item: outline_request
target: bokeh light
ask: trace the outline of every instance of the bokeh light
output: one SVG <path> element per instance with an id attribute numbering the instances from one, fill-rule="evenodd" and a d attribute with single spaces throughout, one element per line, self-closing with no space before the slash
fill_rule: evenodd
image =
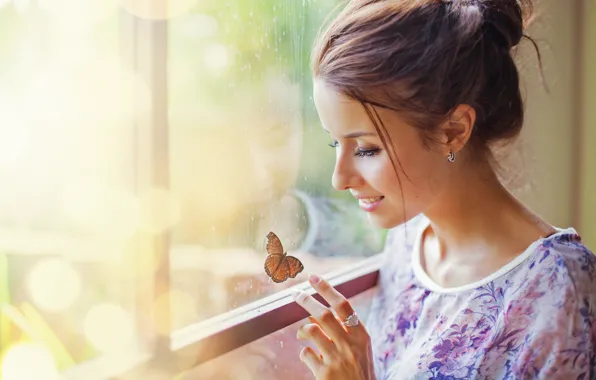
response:
<path id="1" fill-rule="evenodd" d="M 104 22 L 118 12 L 119 6 L 118 0 L 87 0 L 83 1 L 77 0 L 37 0 L 38 7 L 48 13 L 54 22 L 56 32 L 61 32 L 61 38 L 80 38 L 80 34 L 72 32 L 82 32 L 91 30 L 101 23 Z"/>
<path id="2" fill-rule="evenodd" d="M 90 343 L 97 349 L 104 352 L 119 351 L 124 347 L 130 347 L 134 342 L 134 332 L 133 321 L 129 313 L 119 306 L 112 304 L 106 303 L 94 306 L 87 314 L 84 321 L 84 328 L 85 336 Z"/>
<path id="3" fill-rule="evenodd" d="M 55 312 L 66 309 L 72 305 L 79 295 L 81 291 L 81 280 L 79 275 L 75 270 L 70 263 L 62 259 L 47 259 L 38 261 L 29 274 L 27 283 L 29 292 L 36 305 L 46 310 Z"/>
<path id="4" fill-rule="evenodd" d="M 209 70 L 215 73 L 220 73 L 226 70 L 230 66 L 232 57 L 231 56 L 230 49 L 224 45 L 220 44 L 211 44 L 205 49 L 204 56 L 204 61 L 206 65 Z"/>
<path id="5" fill-rule="evenodd" d="M 2 375 L 4 380 L 31 380 L 35 379 L 52 380 L 59 380 L 59 374 L 55 363 L 50 352 L 45 346 L 38 343 L 19 343 L 8 349 L 2 361 Z"/>
<path id="6" fill-rule="evenodd" d="M 14 7 L 17 12 L 22 13 L 26 12 L 32 8 L 33 4 L 33 0 L 12 0 L 13 4 Z"/>
<path id="7" fill-rule="evenodd" d="M 219 22 L 213 17 L 206 14 L 199 13 L 197 14 L 193 14 L 177 20 L 175 27 L 186 36 L 194 38 L 205 39 L 215 37 L 219 30 Z"/>
<path id="8" fill-rule="evenodd" d="M 132 14 L 140 18 L 152 20 L 165 20 L 180 16 L 189 12 L 198 2 L 198 0 L 121 0 L 122 7 Z"/>
<path id="9" fill-rule="evenodd" d="M 144 115 L 150 110 L 150 91 L 147 85 L 138 75 L 123 67 L 120 58 L 103 52 L 86 43 L 86 47 L 68 48 L 62 51 L 33 77 L 25 97 L 28 101 L 22 107 L 29 112 L 34 111 L 33 118 L 46 124 L 59 122 L 56 126 L 78 128 L 85 124 L 87 130 L 92 130 L 96 126 L 101 126 L 108 132 L 127 126 L 139 115 Z"/>

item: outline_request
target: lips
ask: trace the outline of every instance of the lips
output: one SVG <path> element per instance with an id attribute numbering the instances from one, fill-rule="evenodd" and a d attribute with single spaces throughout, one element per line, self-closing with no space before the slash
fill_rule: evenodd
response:
<path id="1" fill-rule="evenodd" d="M 385 197 L 384 196 L 370 197 L 364 197 L 358 196 L 357 198 L 359 201 L 359 205 L 364 211 L 368 212 L 372 212 L 380 206 Z"/>
<path id="2" fill-rule="evenodd" d="M 383 196 L 379 196 L 379 197 L 359 198 L 360 203 L 361 202 L 367 204 L 371 204 L 378 201 L 382 200 L 384 198 Z"/>

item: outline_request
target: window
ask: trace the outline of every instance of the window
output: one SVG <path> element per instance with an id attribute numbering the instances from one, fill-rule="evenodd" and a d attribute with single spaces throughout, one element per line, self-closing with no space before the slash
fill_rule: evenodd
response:
<path id="1" fill-rule="evenodd" d="M 134 72 L 123 67 L 119 47 L 119 8 L 95 3 L 64 1 L 27 2 L 17 1 L 13 3 L 0 2 L 0 125 L 0 328 L 0 345 L 3 356 L 2 374 L 5 379 L 43 378 L 55 379 L 60 371 L 116 351 L 132 352 L 138 343 L 136 299 L 131 270 L 139 232 L 151 223 L 141 212 L 151 199 L 138 192 L 135 146 L 135 102 L 140 106 L 132 91 L 142 93 L 147 88 Z"/>
<path id="2" fill-rule="evenodd" d="M 171 190 L 180 205 L 180 219 L 173 229 L 170 249 L 172 290 L 173 329 L 180 328 L 244 305 L 304 280 L 308 271 L 325 272 L 340 260 L 347 263 L 360 260 L 382 250 L 383 236 L 370 227 L 355 203 L 337 197 L 330 184 L 334 152 L 327 147 L 310 96 L 309 52 L 317 26 L 335 1 L 308 2 L 261 0 L 199 3 L 183 16 L 170 21 L 168 74 L 169 90 L 169 149 Z M 278 285 L 269 281 L 262 267 L 266 257 L 265 238 L 269 231 L 275 231 L 288 251 L 303 260 L 306 270 L 293 280 Z"/>
<path id="3" fill-rule="evenodd" d="M 308 272 L 324 273 L 364 261 L 382 249 L 384 234 L 371 228 L 354 203 L 332 190 L 330 180 L 334 152 L 326 146 L 310 95 L 309 52 L 317 28 L 336 1 L 236 1 L 229 2 L 173 1 L 168 11 L 136 1 L 80 4 L 70 1 L 11 2 L 0 6 L 3 34 L 1 51 L 10 58 L 2 62 L 2 158 L 0 174 L 3 180 L 0 250 L 3 375 L 9 380 L 31 377 L 57 378 L 59 371 L 67 378 L 102 379 L 132 371 L 182 371 L 303 318 L 286 296 L 288 288 L 304 281 Z M 280 285 L 270 282 L 263 269 L 266 254 L 264 240 L 269 230 L 278 234 L 288 252 L 302 260 L 306 271 Z M 353 295 L 374 285 L 375 268 L 368 264 L 354 277 L 358 286 L 344 291 Z M 196 355 L 197 343 L 211 342 L 222 333 L 234 338 L 209 355 Z M 244 334 L 238 326 L 260 325 L 280 311 L 286 318 L 255 333 Z M 160 360 L 173 354 L 180 363 L 172 369 Z M 26 364 L 32 357 L 47 365 L 31 371 Z"/>
<path id="4" fill-rule="evenodd" d="M 301 320 L 249 344 L 228 353 L 197 367 L 190 369 L 180 377 L 184 380 L 200 379 L 209 380 L 248 380 L 257 379 L 261 380 L 290 379 L 311 379 L 312 375 L 306 366 L 298 360 L 300 350 L 308 345 L 308 342 L 296 340 L 296 334 L 299 327 L 310 321 Z M 375 289 L 371 289 L 349 299 L 365 324 L 366 323 L 367 313 Z"/>

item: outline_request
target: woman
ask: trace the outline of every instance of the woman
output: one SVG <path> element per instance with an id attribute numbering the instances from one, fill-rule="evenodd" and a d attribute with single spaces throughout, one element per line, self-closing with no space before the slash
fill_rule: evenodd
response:
<path id="1" fill-rule="evenodd" d="M 335 188 L 350 191 L 376 227 L 392 228 L 386 245 L 378 292 L 366 327 L 358 319 L 349 303 L 326 282 L 315 275 L 310 277 L 311 285 L 332 305 L 329 310 L 305 293 L 296 294 L 296 301 L 315 318 L 300 329 L 299 338 L 312 341 L 319 351 L 306 347 L 299 356 L 318 379 L 596 379 L 596 257 L 583 245 L 574 229 L 557 229 L 520 203 L 500 182 L 496 170 L 498 163 L 491 149 L 516 137 L 522 128 L 524 114 L 517 70 L 511 52 L 524 36 L 532 9 L 530 0 L 352 0 L 321 36 L 313 54 L 314 98 L 324 129 L 328 130 L 338 157 L 332 181 Z"/>

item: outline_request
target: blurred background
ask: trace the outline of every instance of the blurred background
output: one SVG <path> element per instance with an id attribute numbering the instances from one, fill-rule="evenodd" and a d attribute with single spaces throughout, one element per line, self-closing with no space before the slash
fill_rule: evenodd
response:
<path id="1" fill-rule="evenodd" d="M 304 274 L 282 284 L 273 284 L 263 271 L 266 232 L 274 231 L 291 254 L 301 259 L 307 269 L 325 273 L 381 252 L 386 232 L 371 228 L 351 197 L 334 191 L 329 183 L 335 156 L 317 118 L 311 96 L 310 49 L 317 30 L 338 0 L 176 0 L 147 2 L 138 0 L 0 0 L 0 380 L 59 379 L 62 373 L 74 373 L 86 363 L 108 357 L 131 360 L 147 350 L 156 335 L 165 336 L 274 293 L 304 280 Z M 542 49 L 546 86 L 541 80 L 536 56 L 529 42 L 523 43 L 517 55 L 527 102 L 527 118 L 520 141 L 504 153 L 503 177 L 510 188 L 547 220 L 559 227 L 575 226 L 591 249 L 596 249 L 596 150 L 589 147 L 596 142 L 596 72 L 590 69 L 596 62 L 596 3 L 588 0 L 541 0 L 538 4 L 539 18 L 530 32 Z M 184 375 L 190 379 L 273 379 L 299 373 L 288 361 L 297 358 L 298 346 L 287 343 L 295 332 L 292 327 L 236 352 L 209 367 Z"/>

